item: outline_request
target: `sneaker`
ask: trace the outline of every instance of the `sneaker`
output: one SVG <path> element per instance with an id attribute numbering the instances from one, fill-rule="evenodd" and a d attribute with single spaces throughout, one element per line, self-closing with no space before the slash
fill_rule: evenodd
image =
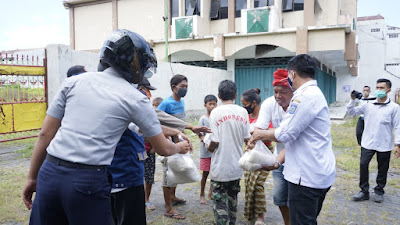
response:
<path id="1" fill-rule="evenodd" d="M 384 200 L 383 195 L 379 194 L 375 194 L 374 201 L 378 203 L 382 203 L 383 201 Z"/>
<path id="2" fill-rule="evenodd" d="M 369 193 L 365 193 L 361 191 L 359 193 L 353 196 L 352 195 L 352 200 L 355 201 L 360 201 L 369 200 Z"/>

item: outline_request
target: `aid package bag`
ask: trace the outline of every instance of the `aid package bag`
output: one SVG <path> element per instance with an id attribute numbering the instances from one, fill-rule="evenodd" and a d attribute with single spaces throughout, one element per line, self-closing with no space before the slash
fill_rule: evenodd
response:
<path id="1" fill-rule="evenodd" d="M 245 152 L 239 161 L 240 166 L 245 170 L 250 171 L 254 171 L 259 169 L 263 166 L 272 166 L 276 163 L 276 158 L 273 154 L 268 148 L 262 141 L 257 141 L 255 146 L 254 149 Z"/>
<path id="2" fill-rule="evenodd" d="M 191 157 L 189 152 L 185 154 L 176 154 L 168 157 L 167 185 L 180 184 L 197 182 L 201 180 L 201 176 L 199 171 L 196 167 L 195 163 Z"/>

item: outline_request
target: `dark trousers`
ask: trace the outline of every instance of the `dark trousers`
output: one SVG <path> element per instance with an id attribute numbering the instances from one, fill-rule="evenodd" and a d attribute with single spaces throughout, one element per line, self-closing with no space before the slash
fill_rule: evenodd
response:
<path id="1" fill-rule="evenodd" d="M 361 146 L 362 134 L 363 134 L 364 126 L 364 118 L 360 116 L 357 123 L 356 128 L 356 134 L 357 140 L 359 145 Z"/>
<path id="2" fill-rule="evenodd" d="M 30 224 L 45 225 L 79 225 L 83 224 L 94 225 L 109 225 L 111 216 L 110 203 L 110 186 L 107 175 L 107 169 L 89 169 L 73 168 L 67 167 L 45 160 L 39 171 L 36 189 L 36 195 L 34 201 L 30 219 Z"/>
<path id="3" fill-rule="evenodd" d="M 369 164 L 371 160 L 375 153 L 377 154 L 378 170 L 376 181 L 377 185 L 374 189 L 376 194 L 384 195 L 384 188 L 386 184 L 387 180 L 387 174 L 389 166 L 391 151 L 384 152 L 380 152 L 373 150 L 366 149 L 361 146 L 360 169 L 360 181 L 359 186 L 364 193 L 369 193 Z"/>
<path id="4" fill-rule="evenodd" d="M 111 194 L 111 206 L 113 221 L 113 225 L 146 225 L 145 203 L 145 199 L 144 186 L 140 185 L 141 186 L 136 186 L 128 188 L 122 191 Z"/>
<path id="5" fill-rule="evenodd" d="M 289 204 L 290 224 L 293 225 L 297 225 L 301 224 L 312 225 L 317 224 L 317 218 L 322 208 L 323 202 L 327 193 L 331 187 L 324 189 L 319 189 L 311 188 L 288 182 L 288 200 Z"/>

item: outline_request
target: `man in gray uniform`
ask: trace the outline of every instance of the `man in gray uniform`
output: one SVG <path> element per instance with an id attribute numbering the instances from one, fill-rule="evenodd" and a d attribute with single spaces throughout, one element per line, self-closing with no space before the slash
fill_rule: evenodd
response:
<path id="1" fill-rule="evenodd" d="M 160 125 L 154 110 L 146 97 L 136 89 L 132 87 L 131 83 L 139 83 L 144 77 L 154 71 L 157 63 L 144 39 L 136 33 L 126 30 L 115 30 L 101 48 L 100 63 L 105 68 L 104 72 L 89 72 L 81 76 L 71 77 L 65 80 L 58 93 L 49 107 L 40 133 L 34 148 L 26 186 L 23 191 L 23 199 L 27 208 L 32 210 L 29 224 L 110 224 L 111 213 L 110 206 L 110 185 L 107 173 L 107 166 L 111 163 L 117 143 L 131 121 L 139 126 L 143 134 L 161 155 L 171 155 L 177 153 L 186 153 L 191 147 L 186 141 L 175 144 L 167 141 L 161 131 Z M 32 205 L 32 192 L 36 192 L 35 200 Z"/>

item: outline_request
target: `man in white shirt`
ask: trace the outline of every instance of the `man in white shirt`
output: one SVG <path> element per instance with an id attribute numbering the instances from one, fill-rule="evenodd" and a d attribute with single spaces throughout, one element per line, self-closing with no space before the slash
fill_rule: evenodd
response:
<path id="1" fill-rule="evenodd" d="M 213 207 L 214 210 L 215 224 L 219 225 L 226 224 L 235 224 L 237 208 L 237 195 L 240 191 L 240 179 L 243 175 L 243 171 L 239 164 L 239 160 L 242 155 L 243 149 L 243 143 L 248 141 L 250 134 L 250 128 L 247 110 L 235 104 L 234 101 L 237 96 L 237 88 L 235 82 L 228 80 L 224 80 L 219 84 L 218 91 L 218 96 L 222 101 L 222 105 L 214 109 L 210 115 L 210 124 L 212 132 L 210 136 L 211 143 L 207 146 L 208 150 L 212 152 L 210 173 L 211 179 Z"/>
<path id="2" fill-rule="evenodd" d="M 364 115 L 360 115 L 356 127 L 356 135 L 358 143 L 361 147 L 361 140 L 364 128 Z M 369 86 L 364 86 L 363 91 L 363 99 L 362 97 L 359 101 L 359 105 L 365 104 L 376 99 L 369 95 L 371 91 Z"/>
<path id="3" fill-rule="evenodd" d="M 393 137 L 392 133 L 394 129 L 395 143 L 395 156 L 399 158 L 400 146 L 400 106 L 390 100 L 387 96 L 391 89 L 391 81 L 387 79 L 379 79 L 377 81 L 375 95 L 378 99 L 368 104 L 364 104 L 354 108 L 354 98 L 352 95 L 347 110 L 348 114 L 354 116 L 364 114 L 365 127 L 361 143 L 360 170 L 360 179 L 359 186 L 362 190 L 351 198 L 355 201 L 369 200 L 369 164 L 374 154 L 377 153 L 378 171 L 377 177 L 376 179 L 377 185 L 374 189 L 375 194 L 374 201 L 379 203 L 383 202 L 384 188 L 386 184 L 391 152 L 393 148 Z"/>
<path id="4" fill-rule="evenodd" d="M 260 129 L 267 130 L 272 120 L 273 128 L 278 128 L 285 115 L 293 96 L 293 92 L 288 83 L 288 73 L 286 69 L 278 69 L 273 73 L 274 80 L 272 83 L 274 94 L 275 95 L 268 98 L 262 103 L 258 119 L 256 125 L 255 124 L 256 129 Z M 290 223 L 289 219 L 288 196 L 288 182 L 284 178 L 283 174 L 284 166 L 278 164 L 278 168 L 270 168 L 273 169 L 274 193 L 273 197 L 274 203 L 280 209 L 285 225 L 289 225 Z M 276 142 L 274 154 L 277 158 L 282 151 L 284 151 L 285 145 L 282 143 Z M 282 153 L 280 157 L 284 158 L 284 153 Z"/>
<path id="5" fill-rule="evenodd" d="M 261 130 L 255 130 L 249 142 L 250 148 L 256 140 L 271 141 L 278 141 L 285 144 L 286 151 L 285 156 L 284 178 L 288 181 L 288 195 L 290 219 L 290 225 L 303 224 L 317 224 L 317 219 L 323 204 L 326 195 L 335 179 L 335 158 L 332 148 L 329 109 L 325 98 L 314 79 L 316 67 L 316 62 L 309 55 L 303 54 L 294 57 L 288 62 L 287 69 L 289 73 L 288 80 L 289 84 L 295 92 L 285 116 L 281 122 L 279 127 L 275 129 Z"/>

